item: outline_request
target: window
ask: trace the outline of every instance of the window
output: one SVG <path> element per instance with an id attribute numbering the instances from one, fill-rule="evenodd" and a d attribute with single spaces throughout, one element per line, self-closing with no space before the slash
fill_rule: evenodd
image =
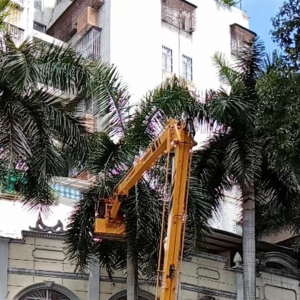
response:
<path id="1" fill-rule="evenodd" d="M 46 31 L 46 26 L 37 22 L 34 22 L 34 27 L 33 25 L 34 30 L 36 30 L 40 32 L 45 33 Z"/>
<path id="2" fill-rule="evenodd" d="M 172 54 L 172 50 L 168 48 L 163 46 L 162 49 L 162 69 L 169 72 L 173 72 L 173 65 Z"/>
<path id="3" fill-rule="evenodd" d="M 59 292 L 54 291 L 51 289 L 44 289 L 42 290 L 36 290 L 28 293 L 20 298 L 20 300 L 42 299 L 45 300 L 68 300 L 70 299 L 63 294 Z"/>
<path id="4" fill-rule="evenodd" d="M 38 11 L 42 11 L 43 9 L 42 5 L 42 3 L 43 5 L 42 0 L 34 0 L 34 8 Z"/>
<path id="5" fill-rule="evenodd" d="M 182 59 L 183 77 L 188 80 L 191 81 L 193 80 L 193 76 L 192 71 L 193 73 L 192 64 L 192 58 L 188 57 L 184 55 L 183 54 Z"/>

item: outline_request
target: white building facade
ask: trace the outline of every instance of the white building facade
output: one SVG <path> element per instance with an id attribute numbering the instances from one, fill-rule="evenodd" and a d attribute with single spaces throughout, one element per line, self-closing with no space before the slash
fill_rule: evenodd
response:
<path id="1" fill-rule="evenodd" d="M 221 85 L 213 61 L 213 56 L 217 53 L 222 53 L 229 61 L 233 59 L 238 46 L 255 34 L 248 30 L 249 24 L 247 15 L 238 8 L 220 5 L 220 1 L 212 0 L 145 0 L 141 1 L 131 0 L 13 0 L 18 6 L 7 20 L 8 25 L 15 37 L 16 43 L 20 44 L 24 39 L 34 36 L 51 43 L 72 45 L 86 57 L 100 57 L 106 62 L 116 65 L 123 79 L 128 85 L 133 102 L 137 103 L 148 91 L 156 87 L 164 80 L 175 74 L 186 79 L 188 86 L 200 95 L 209 89 L 216 89 Z M 238 203 L 233 197 L 229 197 L 211 223 L 212 226 L 240 234 L 240 228 L 237 223 L 240 215 L 240 208 Z M 93 114 L 91 101 L 86 99 L 82 106 L 83 113 Z"/>
<path id="2" fill-rule="evenodd" d="M 213 55 L 218 52 L 224 54 L 230 61 L 232 54 L 232 38 L 242 39 L 241 34 L 237 37 L 232 37 L 233 27 L 239 26 L 240 30 L 244 31 L 243 36 L 254 34 L 247 30 L 249 26 L 248 17 L 245 13 L 237 8 L 221 5 L 215 0 L 193 0 L 189 2 L 184 0 L 148 0 L 138 1 L 134 0 L 76 1 L 61 0 L 52 10 L 52 18 L 48 12 L 44 22 L 48 34 L 69 43 L 75 43 L 86 35 L 91 27 L 98 30 L 101 37 L 96 41 L 101 44 L 93 47 L 103 60 L 116 65 L 124 80 L 128 85 L 134 101 L 138 102 L 147 91 L 156 87 L 164 79 L 171 74 L 184 77 L 193 86 L 202 91 L 212 88 L 218 88 L 220 84 L 212 59 Z M 66 22 L 61 19 L 72 19 L 74 24 L 69 24 L 67 29 Z M 91 37 L 86 43 L 93 43 Z M 85 30 L 80 29 L 85 26 Z"/>

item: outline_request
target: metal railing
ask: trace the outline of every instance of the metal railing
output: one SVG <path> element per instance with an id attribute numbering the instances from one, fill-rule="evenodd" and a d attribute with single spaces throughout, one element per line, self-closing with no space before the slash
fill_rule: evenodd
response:
<path id="1" fill-rule="evenodd" d="M 24 31 L 23 29 L 11 24 L 7 23 L 5 25 L 7 30 L 10 35 L 11 33 L 12 40 L 17 44 L 21 43 L 24 39 Z"/>
<path id="2" fill-rule="evenodd" d="M 195 30 L 196 24 L 196 15 L 194 6 L 185 2 L 178 0 L 162 0 L 161 5 L 161 13 L 163 21 L 172 25 L 175 27 L 187 32 L 191 33 Z"/>
<path id="3" fill-rule="evenodd" d="M 75 44 L 75 50 L 79 53 L 85 58 L 99 58 L 101 53 L 100 49 L 101 41 L 100 36 L 101 38 L 101 33 L 100 29 L 93 27 Z"/>

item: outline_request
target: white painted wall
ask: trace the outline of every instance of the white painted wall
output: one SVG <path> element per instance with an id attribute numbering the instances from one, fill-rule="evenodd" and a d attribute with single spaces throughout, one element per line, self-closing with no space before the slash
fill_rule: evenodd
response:
<path id="1" fill-rule="evenodd" d="M 192 35 L 184 32 L 179 33 L 177 28 L 161 21 L 161 0 L 145 0 L 141 1 L 131 0 L 106 0 L 100 12 L 100 22 L 102 30 L 103 53 L 102 58 L 116 65 L 123 77 L 124 81 L 128 83 L 130 91 L 133 95 L 134 102 L 138 101 L 148 90 L 152 89 L 162 81 L 162 58 L 161 53 L 163 45 L 173 50 L 173 71 L 178 75 L 182 75 L 182 53 L 193 58 L 193 81 L 199 91 L 211 88 L 218 88 L 220 85 L 212 59 L 213 55 L 217 52 L 224 53 L 230 60 L 231 56 L 230 43 L 230 24 L 237 23 L 248 28 L 248 19 L 242 11 L 234 7 L 230 8 L 221 6 L 214 0 L 190 0 L 193 4 L 197 5 L 196 14 L 197 21 L 196 30 Z"/>
<path id="2" fill-rule="evenodd" d="M 99 26 L 101 29 L 101 47 L 100 52 L 101 50 L 101 56 L 102 60 L 109 63 L 110 61 L 110 56 L 111 58 L 110 52 L 111 46 L 110 48 L 111 34 L 111 2 L 112 1 L 109 0 L 105 1 L 101 8 L 99 12 Z"/>
<path id="3" fill-rule="evenodd" d="M 156 87 L 161 81 L 161 47 L 162 43 L 161 34 L 161 0 L 145 0 L 141 1 L 133 0 L 106 0 L 106 2 L 111 2 L 110 21 L 110 62 L 116 65 L 125 82 L 129 84 L 129 91 L 133 94 L 132 98 L 134 102 L 138 101 L 148 90 Z"/>
<path id="4" fill-rule="evenodd" d="M 15 238 L 22 238 L 21 230 L 29 230 L 29 226 L 34 227 L 38 216 L 38 210 L 31 210 L 30 211 L 28 207 L 24 207 L 23 203 L 16 201 L 5 200 L 0 198 L 0 236 L 10 237 Z M 51 206 L 49 214 L 42 216 L 44 221 L 47 226 L 52 226 L 56 225 L 58 220 L 61 220 L 65 228 L 69 221 L 69 217 L 73 209 L 74 202 L 70 200 L 62 197 L 60 197 L 59 201 L 62 202 L 57 205 Z"/>
<path id="5" fill-rule="evenodd" d="M 183 32 L 179 33 L 178 29 L 162 21 L 162 41 L 163 45 L 173 50 L 173 71 L 178 75 L 182 76 L 182 54 L 193 58 L 193 82 L 200 91 L 212 88 L 218 88 L 220 85 L 218 77 L 216 75 L 216 69 L 213 65 L 212 57 L 217 52 L 225 54 L 228 59 L 231 59 L 230 34 L 230 24 L 237 23 L 248 29 L 249 24 L 242 11 L 234 7 L 232 8 L 221 6 L 214 0 L 206 0 L 204 1 L 194 0 L 189 1 L 198 6 L 196 10 L 196 30 L 191 34 Z"/>
<path id="6" fill-rule="evenodd" d="M 242 211 L 241 200 L 241 194 L 238 188 L 234 187 L 231 191 L 226 191 L 224 199 L 220 204 L 219 210 L 213 214 L 212 220 L 209 220 L 209 225 L 214 228 L 242 235 L 242 230 L 241 226 L 236 224 L 241 220 Z"/>
<path id="7" fill-rule="evenodd" d="M 102 28 L 101 35 L 101 55 L 103 60 L 116 65 L 124 82 L 128 84 L 129 90 L 132 95 L 132 102 L 138 102 L 145 93 L 160 84 L 162 80 L 162 45 L 173 49 L 173 71 L 178 75 L 182 75 L 182 54 L 192 57 L 193 61 L 193 82 L 198 90 L 203 91 L 210 88 L 216 89 L 220 86 L 217 71 L 213 64 L 212 57 L 217 52 L 221 52 L 229 59 L 231 58 L 230 39 L 230 24 L 237 23 L 246 28 L 249 26 L 247 18 L 242 11 L 236 8 L 229 8 L 218 5 L 215 0 L 190 0 L 190 2 L 198 6 L 196 10 L 196 31 L 191 34 L 183 32 L 179 34 L 178 29 L 161 21 L 161 0 L 105 0 L 99 14 L 99 27 Z M 56 0 L 44 0 L 44 12 L 40 15 L 35 12 L 34 18 L 41 23 L 48 25 L 58 18 L 61 13 L 70 5 L 71 0 L 63 0 L 56 6 Z M 221 220 L 216 217 L 212 221 L 215 227 L 232 231 L 239 212 L 239 206 L 230 200 L 222 205 L 220 214 Z M 76 34 L 71 42 L 73 43 L 80 37 Z M 33 8 L 33 0 L 28 0 L 28 3 L 32 3 Z"/>
<path id="8" fill-rule="evenodd" d="M 56 6 L 57 2 L 57 0 L 42 0 L 42 9 L 43 10 L 39 11 L 35 9 L 34 12 L 34 21 L 47 26 L 52 18 L 54 7 Z M 32 5 L 34 5 L 33 3 L 34 1 L 32 0 Z"/>

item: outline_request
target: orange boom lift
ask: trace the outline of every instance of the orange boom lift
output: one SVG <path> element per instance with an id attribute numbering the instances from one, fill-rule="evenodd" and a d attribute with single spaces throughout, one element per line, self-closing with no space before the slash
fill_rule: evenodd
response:
<path id="1" fill-rule="evenodd" d="M 170 119 L 161 135 L 154 141 L 150 145 L 138 161 L 128 172 L 115 188 L 114 192 L 111 198 L 106 200 L 105 215 L 101 218 L 96 217 L 94 233 L 96 237 L 104 239 L 123 239 L 126 232 L 125 220 L 120 215 L 120 208 L 122 197 L 127 196 L 130 190 L 141 178 L 146 171 L 163 155 L 167 155 L 174 152 L 173 169 L 173 187 L 170 199 L 170 205 L 167 228 L 167 236 L 165 237 L 163 270 L 162 275 L 162 284 L 160 300 L 175 300 L 177 282 L 179 271 L 179 256 L 183 240 L 182 236 L 184 220 L 186 217 L 188 180 L 189 176 L 190 156 L 191 149 L 196 144 L 194 140 L 194 127 L 191 119 L 186 119 L 180 120 Z"/>

